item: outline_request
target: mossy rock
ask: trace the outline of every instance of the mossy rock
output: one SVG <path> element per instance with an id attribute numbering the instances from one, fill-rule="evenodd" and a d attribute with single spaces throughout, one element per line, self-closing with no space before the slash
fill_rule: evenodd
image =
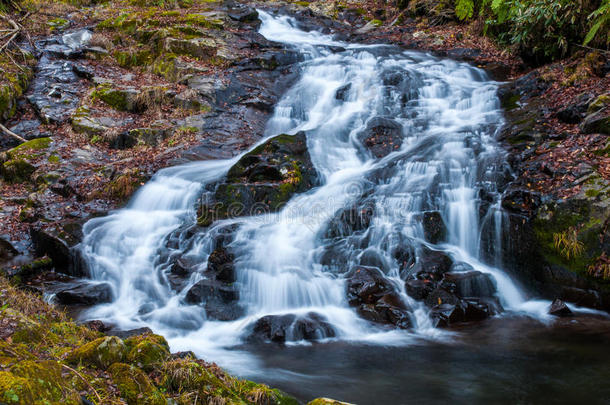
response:
<path id="1" fill-rule="evenodd" d="M 111 107 L 119 111 L 138 113 L 143 112 L 143 107 L 138 99 L 139 93 L 136 89 L 128 88 L 114 88 L 107 86 L 99 86 L 92 94 L 92 98 L 102 100 Z"/>
<path id="2" fill-rule="evenodd" d="M 166 399 L 153 384 L 147 375 L 141 370 L 133 366 L 121 363 L 114 363 L 108 370 L 112 377 L 122 396 L 126 401 L 128 405 L 166 405 Z"/>
<path id="3" fill-rule="evenodd" d="M 599 96 L 589 104 L 587 112 L 589 114 L 591 114 L 601 110 L 609 106 L 610 106 L 610 92 Z"/>
<path id="4" fill-rule="evenodd" d="M 12 159 L 2 164 L 0 169 L 0 173 L 5 180 L 10 183 L 21 183 L 25 182 L 30 181 L 32 175 L 37 168 L 27 161 L 23 159 Z"/>
<path id="5" fill-rule="evenodd" d="M 48 331 L 45 327 L 38 322 L 23 314 L 10 308 L 8 308 L 3 311 L 1 316 L 11 318 L 11 322 L 17 324 L 14 332 L 11 337 L 14 343 L 35 344 L 41 342 Z"/>
<path id="6" fill-rule="evenodd" d="M 208 38 L 195 38 L 191 39 L 173 38 L 167 38 L 165 41 L 165 49 L 170 53 L 189 56 L 203 60 L 207 60 L 215 56 L 218 46 L 215 40 Z"/>
<path id="7" fill-rule="evenodd" d="M 210 218 L 221 219 L 238 216 L 255 215 L 268 212 L 277 212 L 295 194 L 307 191 L 316 185 L 318 179 L 308 151 L 305 133 L 301 132 L 293 136 L 289 135 L 280 135 L 272 138 L 245 155 L 229 170 L 226 181 L 218 185 L 215 194 L 216 205 L 213 211 L 207 207 L 202 210 L 199 221 L 199 225 L 210 224 Z"/>
<path id="8" fill-rule="evenodd" d="M 77 405 L 81 404 L 81 399 L 79 393 L 75 390 L 67 385 L 61 374 L 62 369 L 61 364 L 56 361 L 37 361 L 27 360 L 18 363 L 11 367 L 10 372 L 0 372 L 0 400 L 7 404 L 48 404 L 53 403 L 72 404 Z"/>
<path id="9" fill-rule="evenodd" d="M 66 359 L 68 363 L 77 365 L 79 364 L 88 365 L 92 365 L 99 368 L 104 369 L 115 363 L 123 361 L 126 356 L 127 348 L 125 344 L 120 338 L 113 336 L 105 336 L 97 339 L 73 350 Z"/>
<path id="10" fill-rule="evenodd" d="M 307 405 L 353 405 L 348 403 L 347 403 L 328 398 L 318 398 L 309 402 Z"/>
<path id="11" fill-rule="evenodd" d="M 144 339 L 133 347 L 129 352 L 127 356 L 127 361 L 132 364 L 145 370 L 150 371 L 167 359 L 170 355 L 167 344 L 159 343 L 154 339 Z"/>

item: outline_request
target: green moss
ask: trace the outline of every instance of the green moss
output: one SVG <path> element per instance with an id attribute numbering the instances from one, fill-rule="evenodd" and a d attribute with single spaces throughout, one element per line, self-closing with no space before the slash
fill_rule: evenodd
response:
<path id="1" fill-rule="evenodd" d="M 26 378 L 17 377 L 10 372 L 0 371 L 0 400 L 6 404 L 33 404 L 35 400 L 33 393 L 33 388 L 30 382 Z"/>
<path id="2" fill-rule="evenodd" d="M 115 51 L 113 55 L 119 66 L 126 68 L 144 66 L 151 64 L 154 58 L 152 52 L 146 48 L 142 50 L 126 51 Z"/>
<path id="3" fill-rule="evenodd" d="M 603 94 L 598 97 L 589 105 L 588 110 L 588 114 L 591 114 L 596 112 L 604 108 L 609 105 L 610 105 L 610 94 Z"/>
<path id="4" fill-rule="evenodd" d="M 146 374 L 137 368 L 123 363 L 115 363 L 108 370 L 120 392 L 122 397 L 126 400 L 128 405 L 166 405 L 166 399 L 152 383 Z"/>
<path id="5" fill-rule="evenodd" d="M 131 337 L 125 340 L 125 343 L 129 351 L 127 358 L 129 363 L 149 371 L 153 369 L 169 357 L 170 354 L 168 345 L 166 341 L 162 336 L 156 335 L 139 335 L 141 336 Z"/>
<path id="6" fill-rule="evenodd" d="M 25 151 L 33 151 L 47 149 L 50 145 L 52 141 L 50 137 L 46 137 L 42 138 L 38 138 L 23 143 L 7 152 L 8 156 L 12 158 L 23 156 Z"/>
<path id="7" fill-rule="evenodd" d="M 54 164 L 56 164 L 60 162 L 60 158 L 59 156 L 55 154 L 51 154 L 48 158 L 48 162 Z"/>
<path id="8" fill-rule="evenodd" d="M 183 20 L 185 23 L 199 26 L 210 29 L 222 29 L 223 25 L 222 21 L 218 20 L 210 19 L 204 15 L 200 14 L 187 14 Z"/>
<path id="9" fill-rule="evenodd" d="M 72 364 L 80 364 L 91 365 L 103 369 L 105 369 L 114 363 L 122 361 L 125 357 L 127 349 L 122 340 L 117 337 L 111 336 L 102 337 L 86 344 L 72 351 L 66 359 L 66 361 Z"/>
<path id="10" fill-rule="evenodd" d="M 28 181 L 31 179 L 31 175 L 35 172 L 36 168 L 30 163 L 23 159 L 14 159 L 3 163 L 0 169 L 0 173 L 5 180 L 10 183 L 20 183 Z"/>

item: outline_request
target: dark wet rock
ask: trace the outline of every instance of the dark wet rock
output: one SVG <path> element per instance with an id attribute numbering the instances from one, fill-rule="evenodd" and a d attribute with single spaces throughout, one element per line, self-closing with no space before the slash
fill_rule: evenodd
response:
<path id="1" fill-rule="evenodd" d="M 94 305 L 111 302 L 112 300 L 112 289 L 108 283 L 94 284 L 85 283 L 77 286 L 71 286 L 66 289 L 58 291 L 55 296 L 57 302 L 64 305 Z"/>
<path id="2" fill-rule="evenodd" d="M 314 313 L 310 313 L 302 317 L 298 317 L 292 314 L 282 315 L 269 315 L 262 318 L 254 323 L 250 336 L 247 338 L 252 341 L 269 341 L 277 343 L 283 343 L 287 341 L 312 340 L 317 340 L 335 336 L 334 328 L 321 315 Z"/>
<path id="3" fill-rule="evenodd" d="M 3 238 L 0 238 L 0 262 L 6 261 L 18 255 L 19 253 L 13 246 L 10 242 Z"/>
<path id="4" fill-rule="evenodd" d="M 244 308 L 238 304 L 234 302 L 228 303 L 221 302 L 217 300 L 213 300 L 206 302 L 205 306 L 204 306 L 207 318 L 222 321 L 231 321 L 236 320 L 244 316 L 245 312 Z"/>
<path id="5" fill-rule="evenodd" d="M 173 264 L 170 269 L 170 273 L 173 275 L 180 277 L 186 277 L 190 275 L 191 274 L 193 270 L 189 263 L 185 260 L 182 258 L 178 258 Z"/>
<path id="6" fill-rule="evenodd" d="M 79 77 L 86 79 L 92 79 L 94 76 L 94 70 L 91 68 L 87 66 L 77 63 L 73 63 L 72 68 L 73 72 Z"/>
<path id="7" fill-rule="evenodd" d="M 211 253 L 208 259 L 208 271 L 214 274 L 217 280 L 228 283 L 232 283 L 236 281 L 236 276 L 234 264 L 235 256 L 231 252 L 224 248 L 218 248 Z"/>
<path id="8" fill-rule="evenodd" d="M 122 339 L 126 339 L 130 337 L 148 334 L 153 334 L 153 332 L 150 328 L 146 327 L 141 327 L 143 328 L 139 328 L 128 330 L 124 330 L 114 329 L 110 330 L 105 333 L 108 336 L 114 336 L 118 337 Z"/>
<path id="9" fill-rule="evenodd" d="M 416 256 L 414 246 L 406 241 L 399 244 L 392 249 L 392 256 L 398 264 L 401 273 L 408 272 L 415 268 L 416 260 Z"/>
<path id="10" fill-rule="evenodd" d="M 447 233 L 447 229 L 443 219 L 441 213 L 437 211 L 432 211 L 423 213 L 422 218 L 422 224 L 424 232 L 424 236 L 427 241 L 431 243 L 436 244 L 445 240 Z"/>
<path id="11" fill-rule="evenodd" d="M 236 21 L 248 23 L 249 22 L 254 22 L 259 21 L 258 12 L 253 8 L 243 4 L 234 3 L 229 6 L 227 15 L 232 19 Z"/>
<path id="12" fill-rule="evenodd" d="M 386 294 L 373 304 L 362 304 L 356 308 L 357 313 L 363 318 L 376 323 L 393 325 L 401 329 L 407 329 L 413 326 L 412 324 L 409 312 L 406 306 L 398 294 L 394 293 Z"/>
<path id="13" fill-rule="evenodd" d="M 526 75 L 525 75 L 514 81 L 506 84 L 499 87 L 498 94 L 504 108 L 509 109 L 516 107 L 517 103 L 525 101 L 529 99 L 540 95 L 549 88 L 550 83 L 542 78 L 539 72 L 534 71 Z"/>
<path id="14" fill-rule="evenodd" d="M 77 222 L 68 222 L 63 224 L 48 228 L 36 227 L 31 227 L 30 234 L 36 255 L 41 256 L 46 255 L 52 259 L 54 268 L 58 272 L 77 277 L 86 277 L 88 274 L 87 266 L 83 260 L 79 250 L 74 247 L 82 240 L 82 225 Z"/>
<path id="15" fill-rule="evenodd" d="M 478 322 L 484 320 L 497 313 L 496 302 L 483 299 L 467 299 L 465 300 L 457 301 L 453 303 L 449 302 L 444 302 L 432 307 L 430 315 L 435 327 L 447 327 L 457 323 L 470 322 Z"/>
<path id="16" fill-rule="evenodd" d="M 399 149 L 403 140 L 402 125 L 392 119 L 381 117 L 375 117 L 368 122 L 367 127 L 358 137 L 365 147 L 377 158 L 381 158 L 386 156 L 392 152 Z"/>
<path id="17" fill-rule="evenodd" d="M 348 84 L 343 86 L 339 88 L 336 92 L 335 98 L 338 100 L 343 101 L 347 101 L 347 98 L 352 87 L 352 83 L 348 83 Z"/>
<path id="18" fill-rule="evenodd" d="M 204 279 L 193 285 L 187 293 L 185 297 L 185 301 L 190 304 L 198 304 L 210 301 L 217 301 L 221 303 L 231 303 L 239 299 L 239 291 L 234 287 L 214 280 Z"/>
<path id="19" fill-rule="evenodd" d="M 390 267 L 385 258 L 380 251 L 373 248 L 365 249 L 360 258 L 360 265 L 366 267 L 374 267 L 379 269 L 386 274 Z"/>
<path id="20" fill-rule="evenodd" d="M 565 123 L 574 124 L 580 123 L 586 115 L 588 107 L 593 98 L 592 94 L 585 93 L 578 97 L 575 102 L 563 108 L 556 113 L 557 118 L 561 121 Z"/>
<path id="21" fill-rule="evenodd" d="M 559 299 L 555 299 L 550 306 L 548 311 L 550 315 L 552 315 L 560 317 L 568 316 L 572 315 L 572 312 L 566 304 L 566 303 Z"/>
<path id="22" fill-rule="evenodd" d="M 444 304 L 459 305 L 460 301 L 459 297 L 453 292 L 453 286 L 444 285 L 436 288 L 426 297 L 425 302 L 426 305 L 431 308 Z"/>
<path id="23" fill-rule="evenodd" d="M 140 145 L 156 146 L 161 142 L 168 137 L 171 131 L 168 129 L 160 127 L 151 127 L 147 128 L 135 128 L 122 133 L 114 139 L 110 146 L 117 149 L 125 149 Z"/>
<path id="24" fill-rule="evenodd" d="M 324 238 L 337 238 L 349 236 L 357 232 L 362 232 L 369 228 L 372 219 L 374 215 L 374 205 L 366 203 L 357 203 L 351 207 L 339 210 L 329 223 L 328 227 L 324 233 Z"/>
<path id="25" fill-rule="evenodd" d="M 584 120 L 580 126 L 581 131 L 586 134 L 601 133 L 601 134 L 610 135 L 610 108 L 606 108 L 606 109 L 598 111 L 587 116 Z"/>
<path id="26" fill-rule="evenodd" d="M 302 55 L 298 52 L 291 50 L 282 50 L 280 51 L 267 51 L 252 58 L 246 59 L 238 63 L 237 66 L 242 70 L 257 70 L 255 69 L 273 70 L 295 64 L 302 61 Z"/>
<path id="27" fill-rule="evenodd" d="M 378 269 L 370 267 L 365 267 L 361 266 L 356 268 L 350 272 L 347 281 L 347 297 L 350 305 L 356 307 L 356 311 L 361 317 L 370 321 L 383 324 L 390 324 L 400 328 L 408 328 L 412 326 L 408 309 L 400 297 L 395 291 L 395 287 L 388 281 Z"/>
<path id="28" fill-rule="evenodd" d="M 435 288 L 436 283 L 430 280 L 425 280 L 414 279 L 406 281 L 405 285 L 406 293 L 411 297 L 416 300 L 422 301 L 426 299 Z"/>
<path id="29" fill-rule="evenodd" d="M 349 273 L 351 273 L 348 277 L 346 286 L 347 290 L 347 295 L 350 305 L 369 304 L 374 304 L 383 296 L 394 291 L 394 287 L 384 276 L 379 269 L 368 267 L 357 267 Z"/>
<path id="30" fill-rule="evenodd" d="M 461 298 L 470 297 L 485 297 L 489 298 L 494 296 L 496 292 L 496 289 L 492 279 L 489 275 L 476 271 L 470 271 L 462 273 L 446 273 L 443 279 L 443 282 L 452 283 L 455 287 L 455 292 L 457 296 Z"/>
<path id="31" fill-rule="evenodd" d="M 472 62 L 481 56 L 481 51 L 477 49 L 467 48 L 455 48 L 447 50 L 446 54 L 447 58 L 455 59 L 463 61 Z"/>
<path id="32" fill-rule="evenodd" d="M 287 135 L 281 135 L 274 137 L 245 155 L 229 170 L 226 181 L 218 185 L 214 195 L 216 206 L 211 213 L 209 208 L 205 208 L 207 221 L 239 216 L 255 215 L 263 213 L 278 211 L 294 194 L 306 191 L 313 187 L 317 182 L 317 173 L 311 161 L 307 147 L 305 133 L 301 132 L 293 136 Z"/>
<path id="33" fill-rule="evenodd" d="M 540 197 L 537 193 L 524 189 L 508 189 L 505 193 L 502 199 L 502 207 L 507 210 L 521 215 L 530 216 L 535 212 L 540 205 L 541 202 Z"/>
<path id="34" fill-rule="evenodd" d="M 100 320 L 91 320 L 83 323 L 86 326 L 90 329 L 97 332 L 101 332 L 103 333 L 108 331 L 112 329 L 112 326 L 107 324 Z"/>
<path id="35" fill-rule="evenodd" d="M 445 273 L 449 271 L 453 263 L 453 261 L 445 252 L 434 250 L 424 247 L 421 252 L 417 265 L 418 266 L 417 277 L 421 279 L 441 280 Z"/>
<path id="36" fill-rule="evenodd" d="M 47 132 L 41 130 L 41 122 L 36 119 L 31 120 L 23 120 L 19 121 L 19 123 L 9 129 L 13 132 L 28 140 L 46 137 L 51 135 Z"/>

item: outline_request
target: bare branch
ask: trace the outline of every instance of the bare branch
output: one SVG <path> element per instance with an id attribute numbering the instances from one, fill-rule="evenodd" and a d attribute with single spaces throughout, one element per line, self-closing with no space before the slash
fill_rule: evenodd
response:
<path id="1" fill-rule="evenodd" d="M 0 124 L 0 131 L 1 131 L 10 136 L 22 142 L 26 142 L 26 139 L 25 139 L 11 131 L 7 128 L 4 125 Z"/>

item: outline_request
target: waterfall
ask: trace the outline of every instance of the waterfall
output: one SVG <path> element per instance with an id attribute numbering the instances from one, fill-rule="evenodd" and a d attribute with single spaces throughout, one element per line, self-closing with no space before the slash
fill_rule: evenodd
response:
<path id="1" fill-rule="evenodd" d="M 384 45 L 346 44 L 321 33 L 301 31 L 294 19 L 261 12 L 261 35 L 300 51 L 305 56 L 299 81 L 283 96 L 267 126 L 265 139 L 278 134 L 306 131 L 310 156 L 322 183 L 310 191 L 293 197 L 280 212 L 220 221 L 194 234 L 188 230 L 196 222 L 196 201 L 205 190 L 224 177 L 231 166 L 239 159 L 200 162 L 162 170 L 137 192 L 127 207 L 86 223 L 81 250 L 95 280 L 108 282 L 113 288 L 115 301 L 89 309 L 83 316 L 114 323 L 122 328 L 147 326 L 168 336 L 173 347 L 211 356 L 222 364 L 230 363 L 231 352 L 221 350 L 240 344 L 249 325 L 265 315 L 317 313 L 335 329 L 334 339 L 385 343 L 405 342 L 414 337 L 442 337 L 444 333 L 432 327 L 426 306 L 405 294 L 404 279 L 410 270 L 401 268 L 392 255 L 400 246 L 427 247 L 447 252 L 456 262 L 492 276 L 497 289 L 497 297 L 506 311 L 527 308 L 539 314 L 541 306 L 532 309 L 511 279 L 498 268 L 484 264 L 479 256 L 482 221 L 490 216 L 500 223 L 497 184 L 506 169 L 505 154 L 494 138 L 504 119 L 496 95 L 497 85 L 482 71 L 470 65 Z M 189 288 L 204 277 L 207 261 L 214 247 L 213 238 L 232 224 L 236 226 L 230 246 L 235 256 L 236 282 L 244 312 L 238 319 L 225 322 L 207 319 L 202 307 L 183 302 Z M 345 275 L 351 267 L 374 260 L 410 310 L 413 327 L 409 330 L 393 330 L 365 321 L 349 306 L 345 291 Z M 338 242 L 323 235 L 339 210 L 364 201 L 372 208 L 371 226 L 362 233 L 347 236 Z M 402 142 L 388 154 L 376 159 L 362 143 L 360 136 L 374 121 L 382 119 L 401 129 Z M 178 254 L 197 264 L 198 269 L 178 292 L 171 288 L 167 275 L 169 259 Z M 423 212 L 438 212 L 448 228 L 445 240 L 435 244 L 426 241 L 421 219 Z M 479 196 L 482 189 L 495 200 L 485 208 Z M 333 264 L 323 259 L 332 256 Z"/>

